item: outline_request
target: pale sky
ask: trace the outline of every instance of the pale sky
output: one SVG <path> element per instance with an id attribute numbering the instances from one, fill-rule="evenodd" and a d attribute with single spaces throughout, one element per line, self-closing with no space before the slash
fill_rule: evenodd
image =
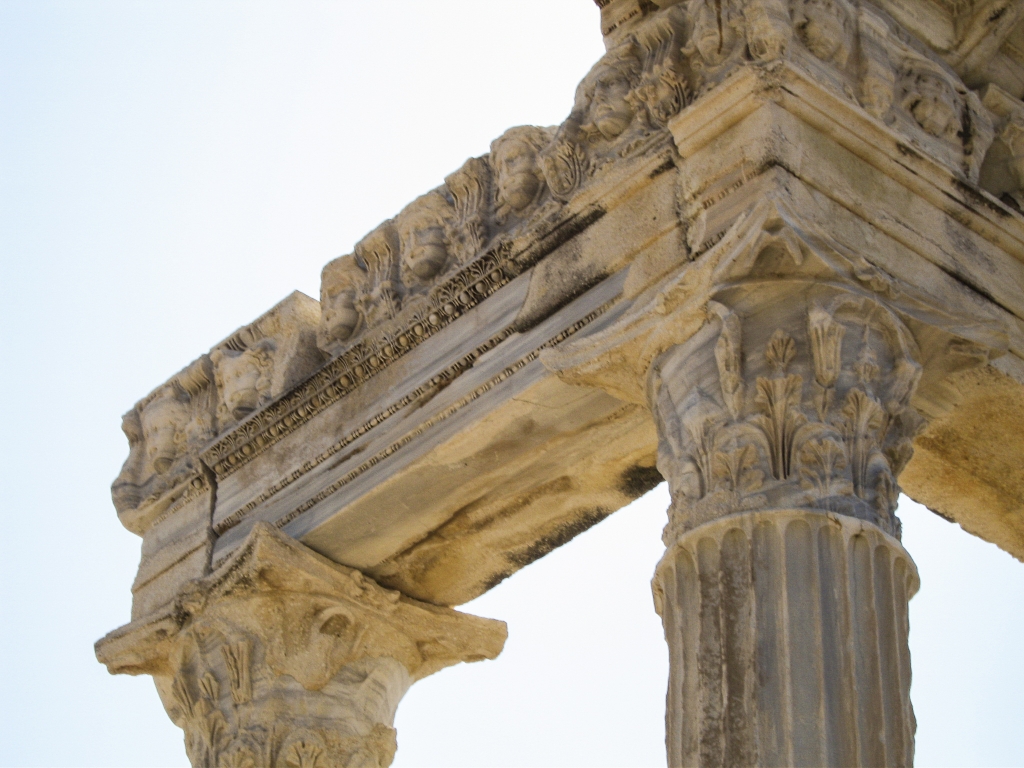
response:
<path id="1" fill-rule="evenodd" d="M 149 678 L 110 677 L 93 656 L 92 642 L 130 619 L 130 587 L 139 559 L 139 539 L 118 525 L 108 489 L 128 451 L 119 418 L 136 400 L 236 328 L 255 318 L 295 288 L 317 297 L 320 268 L 413 198 L 430 189 L 512 124 L 557 124 L 568 114 L 576 84 L 603 50 L 593 0 L 426 0 L 63 2 L 0 1 L 0 389 L 3 399 L 0 590 L 0 766 L 186 766 L 180 731 L 166 718 Z M 499 660 L 449 669 L 415 685 L 398 709 L 399 766 L 663 766 L 663 712 L 668 657 L 649 589 L 669 497 L 663 486 L 462 609 L 509 622 L 509 642 Z M 919 565 L 923 587 L 910 606 L 918 766 L 1024 766 L 1024 654 L 1020 654 L 1024 565 L 917 506 L 903 501 L 904 543 Z"/>

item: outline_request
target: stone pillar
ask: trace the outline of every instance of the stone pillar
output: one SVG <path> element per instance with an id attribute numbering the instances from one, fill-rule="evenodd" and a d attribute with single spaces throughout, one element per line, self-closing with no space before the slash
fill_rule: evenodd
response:
<path id="1" fill-rule="evenodd" d="M 707 523 L 681 536 L 666 552 L 655 577 L 656 602 L 664 624 L 671 665 L 666 724 L 669 765 L 894 766 L 913 764 L 915 720 L 909 697 L 910 677 L 907 602 L 919 584 L 913 563 L 899 543 L 876 526 L 841 515 L 797 509 L 742 513 Z"/>
<path id="2" fill-rule="evenodd" d="M 651 405 L 660 431 L 658 468 L 669 481 L 672 499 L 665 539 L 668 549 L 653 582 L 671 653 L 667 737 L 670 765 L 891 766 L 912 764 L 914 723 L 910 699 L 907 602 L 919 585 L 914 564 L 898 541 L 897 475 L 912 453 L 911 440 L 922 420 L 910 403 L 922 372 L 919 347 L 905 323 L 875 296 L 822 284 L 786 280 L 728 288 L 708 305 L 712 321 L 691 339 L 660 354 L 650 370 Z"/>
<path id="3" fill-rule="evenodd" d="M 652 581 L 671 654 L 665 735 L 670 766 L 895 766 L 913 763 L 915 722 L 909 696 L 908 601 L 920 585 L 914 563 L 900 543 L 897 478 L 913 453 L 913 439 L 929 416 L 942 411 L 948 375 L 985 360 L 984 323 L 953 325 L 939 300 L 893 279 L 832 239 L 811 215 L 816 208 L 797 196 L 800 208 L 785 202 L 790 190 L 753 206 L 715 247 L 642 293 L 609 325 L 541 358 L 569 382 L 598 386 L 649 407 L 658 429 L 658 468 L 669 484 L 672 502 L 664 535 L 667 550 Z"/>
<path id="4" fill-rule="evenodd" d="M 391 765 L 397 745 L 393 722 L 398 702 L 413 682 L 454 663 L 497 657 L 507 636 L 504 624 L 415 601 L 381 587 L 357 571 L 328 561 L 266 524 L 258 524 L 244 545 L 212 574 L 187 585 L 167 610 L 119 629 L 97 643 L 97 656 L 113 673 L 152 674 L 168 715 L 185 733 L 186 750 L 194 766 L 329 768 L 375 768 Z"/>

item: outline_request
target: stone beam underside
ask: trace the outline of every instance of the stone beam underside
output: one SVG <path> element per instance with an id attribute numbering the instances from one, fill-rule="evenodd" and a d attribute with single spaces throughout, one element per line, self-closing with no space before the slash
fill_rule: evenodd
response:
<path id="1" fill-rule="evenodd" d="M 112 490 L 121 521 L 144 539 L 131 624 L 99 644 L 110 669 L 154 673 L 176 721 L 194 721 L 168 685 L 193 673 L 172 665 L 195 627 L 241 615 L 233 597 L 216 586 L 260 551 L 296 593 L 327 560 L 343 570 L 322 576 L 339 596 L 348 568 L 408 601 L 410 613 L 465 603 L 652 488 L 665 476 L 674 499 L 654 591 L 671 645 L 685 650 L 705 642 L 707 604 L 758 614 L 750 632 L 775 634 L 774 606 L 785 603 L 798 637 L 810 626 L 826 646 L 825 614 L 862 611 L 865 582 L 879 604 L 855 628 L 876 661 L 830 646 L 757 662 L 822 701 L 829 718 L 803 735 L 793 723 L 723 735 L 734 762 L 905 763 L 914 754 L 904 611 L 918 583 L 894 514 L 898 485 L 939 514 L 1024 560 L 1024 102 L 1021 3 L 882 2 L 599 2 L 608 51 L 583 82 L 568 120 L 558 128 L 514 128 L 323 270 L 320 302 L 295 293 L 160 386 L 124 417 L 132 452 Z M 707 710 L 692 718 L 683 685 L 719 686 L 721 679 L 683 678 L 681 649 L 670 682 L 669 746 L 672 763 L 715 763 L 719 723 Z M 492 627 L 443 653 L 447 663 L 497 654 L 500 631 Z M 424 660 L 402 648 L 388 650 L 395 691 L 425 673 Z M 722 662 L 725 673 L 773 717 L 771 682 L 742 683 L 742 663 Z M 842 696 L 820 669 L 839 664 L 859 699 Z M 359 635 L 349 608 L 342 626 L 311 620 L 334 638 Z M 799 603 L 807 578 L 823 585 L 817 609 Z M 441 612 L 425 635 L 444 625 L 478 627 L 460 614 Z M 836 727 L 839 707 L 860 706 L 856 728 Z M 716 597 L 707 580 L 720 572 L 738 580 Z M 246 582 L 262 602 L 284 599 L 275 581 L 262 591 Z M 394 708 L 365 722 L 387 734 Z M 742 662 L 752 636 L 742 628 L 733 649 Z M 891 671 L 874 694 L 871 662 Z M 267 691 L 278 691 L 280 669 L 269 664 Z M 799 719 L 800 697 L 793 692 L 785 716 Z M 370 658 L 354 639 L 347 660 Z M 879 753 L 871 728 L 888 729 Z M 202 755 L 227 748 L 204 742 Z"/>

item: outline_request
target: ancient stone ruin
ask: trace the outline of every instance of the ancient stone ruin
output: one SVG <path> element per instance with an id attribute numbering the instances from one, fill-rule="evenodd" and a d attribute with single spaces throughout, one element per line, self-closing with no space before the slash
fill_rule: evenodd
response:
<path id="1" fill-rule="evenodd" d="M 112 490 L 119 518 L 143 540 L 131 622 L 97 642 L 97 656 L 113 673 L 150 674 L 195 766 L 387 766 L 395 753 L 394 710 L 410 684 L 451 664 L 496 657 L 505 639 L 505 625 L 453 611 L 666 479 L 673 499 L 653 588 L 670 650 L 666 734 L 669 765 L 911 765 L 914 752 L 907 608 L 919 580 L 894 513 L 900 489 L 967 530 L 1024 559 L 1024 0 L 598 0 L 607 51 L 581 83 L 567 118 L 559 127 L 514 127 L 323 269 L 320 301 L 295 292 L 141 399 L 123 420 L 131 452 Z"/>

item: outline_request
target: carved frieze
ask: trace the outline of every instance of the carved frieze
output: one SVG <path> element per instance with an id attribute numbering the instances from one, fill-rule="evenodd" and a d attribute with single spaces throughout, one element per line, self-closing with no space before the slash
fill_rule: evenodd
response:
<path id="1" fill-rule="evenodd" d="M 112 497 L 122 524 L 140 535 L 156 515 L 175 499 L 187 494 L 190 484 L 201 472 L 198 453 L 215 434 L 217 399 L 213 368 L 210 358 L 204 355 L 142 400 L 123 417 L 122 428 L 129 442 L 129 455 L 120 473 L 112 485 Z"/>
<path id="2" fill-rule="evenodd" d="M 720 242 L 675 277 L 654 288 L 613 326 L 545 353 L 543 362 L 571 382 L 600 386 L 622 398 L 649 404 L 659 428 L 658 470 L 668 480 L 673 502 L 665 535 L 668 544 L 690 529 L 732 513 L 769 509 L 816 509 L 866 520 L 898 538 L 900 524 L 893 514 L 899 492 L 897 477 L 912 455 L 912 442 L 924 422 L 917 402 L 928 402 L 931 413 L 945 406 L 940 384 L 951 374 L 980 364 L 1006 344 L 996 319 L 979 317 L 967 322 L 968 309 L 954 322 L 940 301 L 897 283 L 883 271 L 831 240 L 812 220 L 813 202 L 803 197 L 800 214 L 783 202 L 763 202 L 740 218 Z M 918 391 L 926 378 L 928 394 Z"/>
<path id="3" fill-rule="evenodd" d="M 558 128 L 517 127 L 495 140 L 488 155 L 470 159 L 438 188 L 421 197 L 359 241 L 353 252 L 324 267 L 314 345 L 333 360 L 313 376 L 322 359 L 302 352 L 304 376 L 289 376 L 287 386 L 274 382 L 282 357 L 273 333 L 237 334 L 214 351 L 211 362 L 216 414 L 202 441 L 202 462 L 222 478 L 485 299 L 603 212 L 598 205 L 580 203 L 610 169 L 673 150 L 666 125 L 698 97 L 746 66 L 770 73 L 783 63 L 808 69 L 821 84 L 898 130 L 908 141 L 969 179 L 976 177 L 991 136 L 988 114 L 947 65 L 909 37 L 892 18 L 874 7 L 843 0 L 761 0 L 744 3 L 691 0 L 677 3 L 639 4 L 637 13 L 619 2 L 613 15 L 629 22 L 617 29 L 614 43 L 581 83 L 569 118 Z M 177 393 L 176 400 L 154 407 L 147 419 L 154 423 L 179 410 L 191 397 Z M 143 434 L 142 412 L 125 421 L 128 432 Z M 137 484 L 118 482 L 122 499 L 138 496 Z M 137 451 L 128 463 L 140 464 Z"/>
<path id="4" fill-rule="evenodd" d="M 184 587 L 170 608 L 120 629 L 97 643 L 97 654 L 113 673 L 152 674 L 170 718 L 184 730 L 188 756 L 195 766 L 388 766 L 395 753 L 394 713 L 401 698 L 413 682 L 453 664 L 496 657 L 507 634 L 503 624 L 420 603 L 380 587 L 359 572 L 328 561 L 264 524 L 256 527 L 242 548 L 217 571 Z"/>
<path id="5" fill-rule="evenodd" d="M 317 302 L 296 292 L 249 325 L 245 326 L 142 400 L 123 419 L 123 429 L 129 441 L 129 456 L 112 487 L 112 496 L 122 522 L 139 535 L 159 516 L 187 502 L 192 495 L 206 491 L 207 482 L 199 455 L 215 436 L 228 430 L 303 380 L 324 361 L 314 339 L 320 312 Z"/>

